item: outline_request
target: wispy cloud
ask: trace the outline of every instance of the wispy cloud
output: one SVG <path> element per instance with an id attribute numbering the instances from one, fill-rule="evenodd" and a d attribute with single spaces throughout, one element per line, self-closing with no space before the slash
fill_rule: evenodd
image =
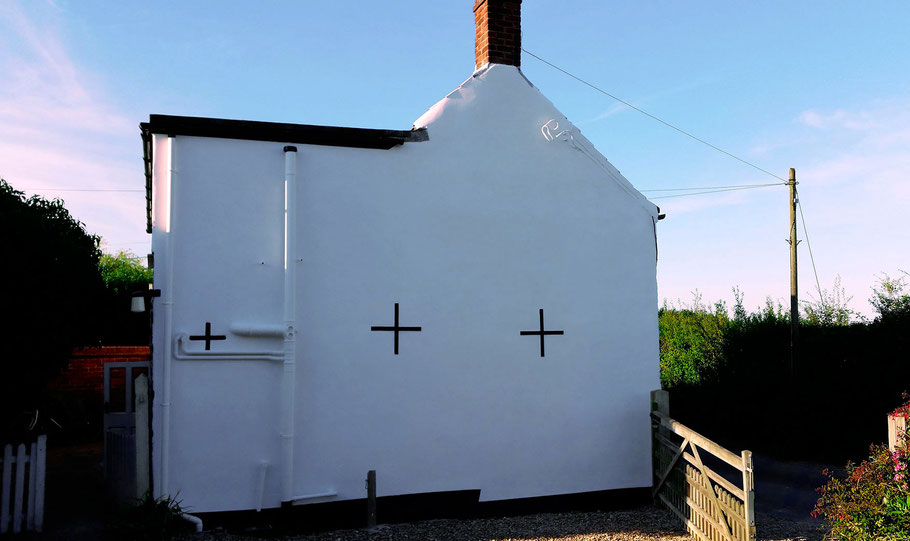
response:
<path id="1" fill-rule="evenodd" d="M 809 235 L 798 217 L 800 294 L 805 299 L 810 292 L 816 296 L 815 269 L 822 288 L 830 288 L 838 274 L 848 295 L 854 296 L 850 306 L 869 316 L 875 315 L 867 300 L 878 275 L 910 267 L 910 230 L 904 221 L 910 202 L 910 99 L 900 97 L 867 101 L 858 105 L 807 109 L 793 116 L 787 130 L 778 129 L 753 145 L 751 152 L 763 156 L 758 162 L 791 166 L 797 169 L 799 197 Z M 690 291 L 695 283 L 709 298 L 729 298 L 729 287 L 737 284 L 750 294 L 751 304 L 764 296 L 762 292 L 786 291 L 786 279 L 778 272 L 787 269 L 788 260 L 785 243 L 788 217 L 786 189 L 770 188 L 653 201 L 669 214 L 661 232 L 662 264 L 659 268 L 662 293 L 675 298 L 675 291 Z M 705 243 L 684 233 L 686 223 L 699 223 L 711 240 Z M 710 220 L 703 218 L 707 208 L 712 208 Z M 736 220 L 737 212 L 749 219 Z M 810 258 L 809 240 L 815 265 Z"/>
<path id="2" fill-rule="evenodd" d="M 631 108 L 624 104 L 619 102 L 614 102 L 611 106 L 593 118 L 585 122 L 594 122 L 606 119 L 619 113 L 632 110 Z"/>
<path id="3" fill-rule="evenodd" d="M 638 108 L 647 110 L 649 104 L 661 101 L 668 97 L 689 91 L 709 83 L 705 80 L 692 80 L 683 84 L 677 85 L 671 88 L 665 88 L 658 92 L 643 96 L 627 99 L 622 96 L 617 96 Z M 582 125 L 603 120 L 624 112 L 633 111 L 635 110 L 630 106 L 618 101 L 613 101 L 606 109 L 594 117 L 580 122 L 577 124 Z"/>
<path id="4" fill-rule="evenodd" d="M 804 111 L 796 118 L 797 122 L 805 127 L 805 140 L 813 140 L 812 147 L 816 157 L 805 169 L 814 183 L 874 185 L 892 195 L 909 196 L 907 174 L 910 169 L 910 100 L 879 101 L 857 110 L 840 109 L 828 112 L 813 110 Z"/>
<path id="5" fill-rule="evenodd" d="M 807 159 L 800 171 L 802 195 L 823 286 L 839 273 L 847 291 L 855 295 L 855 305 L 868 314 L 870 310 L 865 301 L 866 292 L 878 273 L 894 271 L 907 265 L 910 241 L 904 215 L 910 201 L 910 100 L 901 98 L 871 102 L 859 107 L 828 110 L 810 109 L 799 114 L 795 120 Z"/>
<path id="6" fill-rule="evenodd" d="M 103 88 L 95 81 L 95 77 L 74 59 L 62 38 L 61 25 L 66 15 L 52 3 L 30 4 L 27 10 L 14 1 L 0 3 L 0 43 L 6 54 L 0 56 L 0 72 L 4 73 L 4 81 L 0 88 L 0 174 L 15 187 L 36 188 L 79 189 L 141 188 L 141 166 L 137 155 L 136 124 L 121 112 L 108 105 Z M 64 196 L 69 211 L 85 223 L 90 232 L 100 234 L 113 242 L 125 238 L 132 240 L 144 237 L 143 194 L 108 194 L 68 192 L 37 192 L 49 196 Z M 40 11 L 40 18 L 28 11 Z"/>

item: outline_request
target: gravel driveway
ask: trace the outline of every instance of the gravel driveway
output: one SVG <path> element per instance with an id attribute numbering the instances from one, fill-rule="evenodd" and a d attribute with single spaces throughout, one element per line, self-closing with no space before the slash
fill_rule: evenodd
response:
<path id="1" fill-rule="evenodd" d="M 381 526 L 371 529 L 344 530 L 297 536 L 279 536 L 265 532 L 251 532 L 244 534 L 220 532 L 210 532 L 182 537 L 183 541 L 250 541 L 257 539 L 292 541 L 481 541 L 532 540 L 589 541 L 626 541 L 649 540 L 680 541 L 694 539 L 681 530 L 668 511 L 651 506 L 645 506 L 636 509 L 606 512 L 548 513 L 506 518 L 459 520 L 438 520 Z M 759 540 L 774 541 L 810 541 L 821 540 L 823 536 L 815 523 L 759 514 L 757 518 Z"/>

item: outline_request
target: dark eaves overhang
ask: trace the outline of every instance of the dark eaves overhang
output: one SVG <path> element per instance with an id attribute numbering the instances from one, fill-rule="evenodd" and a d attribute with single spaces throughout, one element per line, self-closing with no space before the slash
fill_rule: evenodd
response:
<path id="1" fill-rule="evenodd" d="M 146 188 L 147 233 L 152 233 L 152 135 L 187 136 L 248 140 L 386 150 L 408 142 L 428 141 L 427 128 L 407 130 L 386 130 L 294 124 L 179 116 L 163 115 L 150 115 L 149 122 L 139 123 L 143 144 L 143 156 L 145 168 Z"/>

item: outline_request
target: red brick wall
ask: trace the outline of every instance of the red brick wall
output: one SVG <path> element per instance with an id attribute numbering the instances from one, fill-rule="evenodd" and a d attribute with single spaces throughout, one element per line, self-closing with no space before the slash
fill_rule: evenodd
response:
<path id="1" fill-rule="evenodd" d="M 109 362 L 125 362 L 150 361 L 150 348 L 146 346 L 113 346 L 111 347 L 83 348 L 74 349 L 71 359 L 66 369 L 61 372 L 57 379 L 48 384 L 47 390 L 67 392 L 97 392 L 99 396 L 103 393 L 103 364 Z"/>

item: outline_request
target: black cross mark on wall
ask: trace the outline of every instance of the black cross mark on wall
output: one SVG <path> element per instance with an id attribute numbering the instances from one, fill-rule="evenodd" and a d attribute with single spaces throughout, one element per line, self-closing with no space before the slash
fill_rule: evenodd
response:
<path id="1" fill-rule="evenodd" d="M 189 336 L 189 340 L 196 341 L 205 340 L 205 350 L 210 350 L 211 341 L 218 340 L 226 340 L 226 335 L 211 335 L 211 323 L 206 321 L 205 328 L 205 335 L 193 335 Z"/>
<path id="2" fill-rule="evenodd" d="M 421 327 L 403 327 L 399 326 L 399 303 L 394 303 L 394 326 L 371 326 L 371 331 L 394 331 L 394 354 L 397 355 L 399 347 L 399 332 L 406 331 L 421 331 Z"/>
<path id="3" fill-rule="evenodd" d="M 564 335 L 564 331 L 561 330 L 557 331 L 544 331 L 544 313 L 542 307 L 539 311 L 539 331 L 520 331 L 520 335 L 540 335 L 540 356 L 545 357 L 545 335 Z"/>

